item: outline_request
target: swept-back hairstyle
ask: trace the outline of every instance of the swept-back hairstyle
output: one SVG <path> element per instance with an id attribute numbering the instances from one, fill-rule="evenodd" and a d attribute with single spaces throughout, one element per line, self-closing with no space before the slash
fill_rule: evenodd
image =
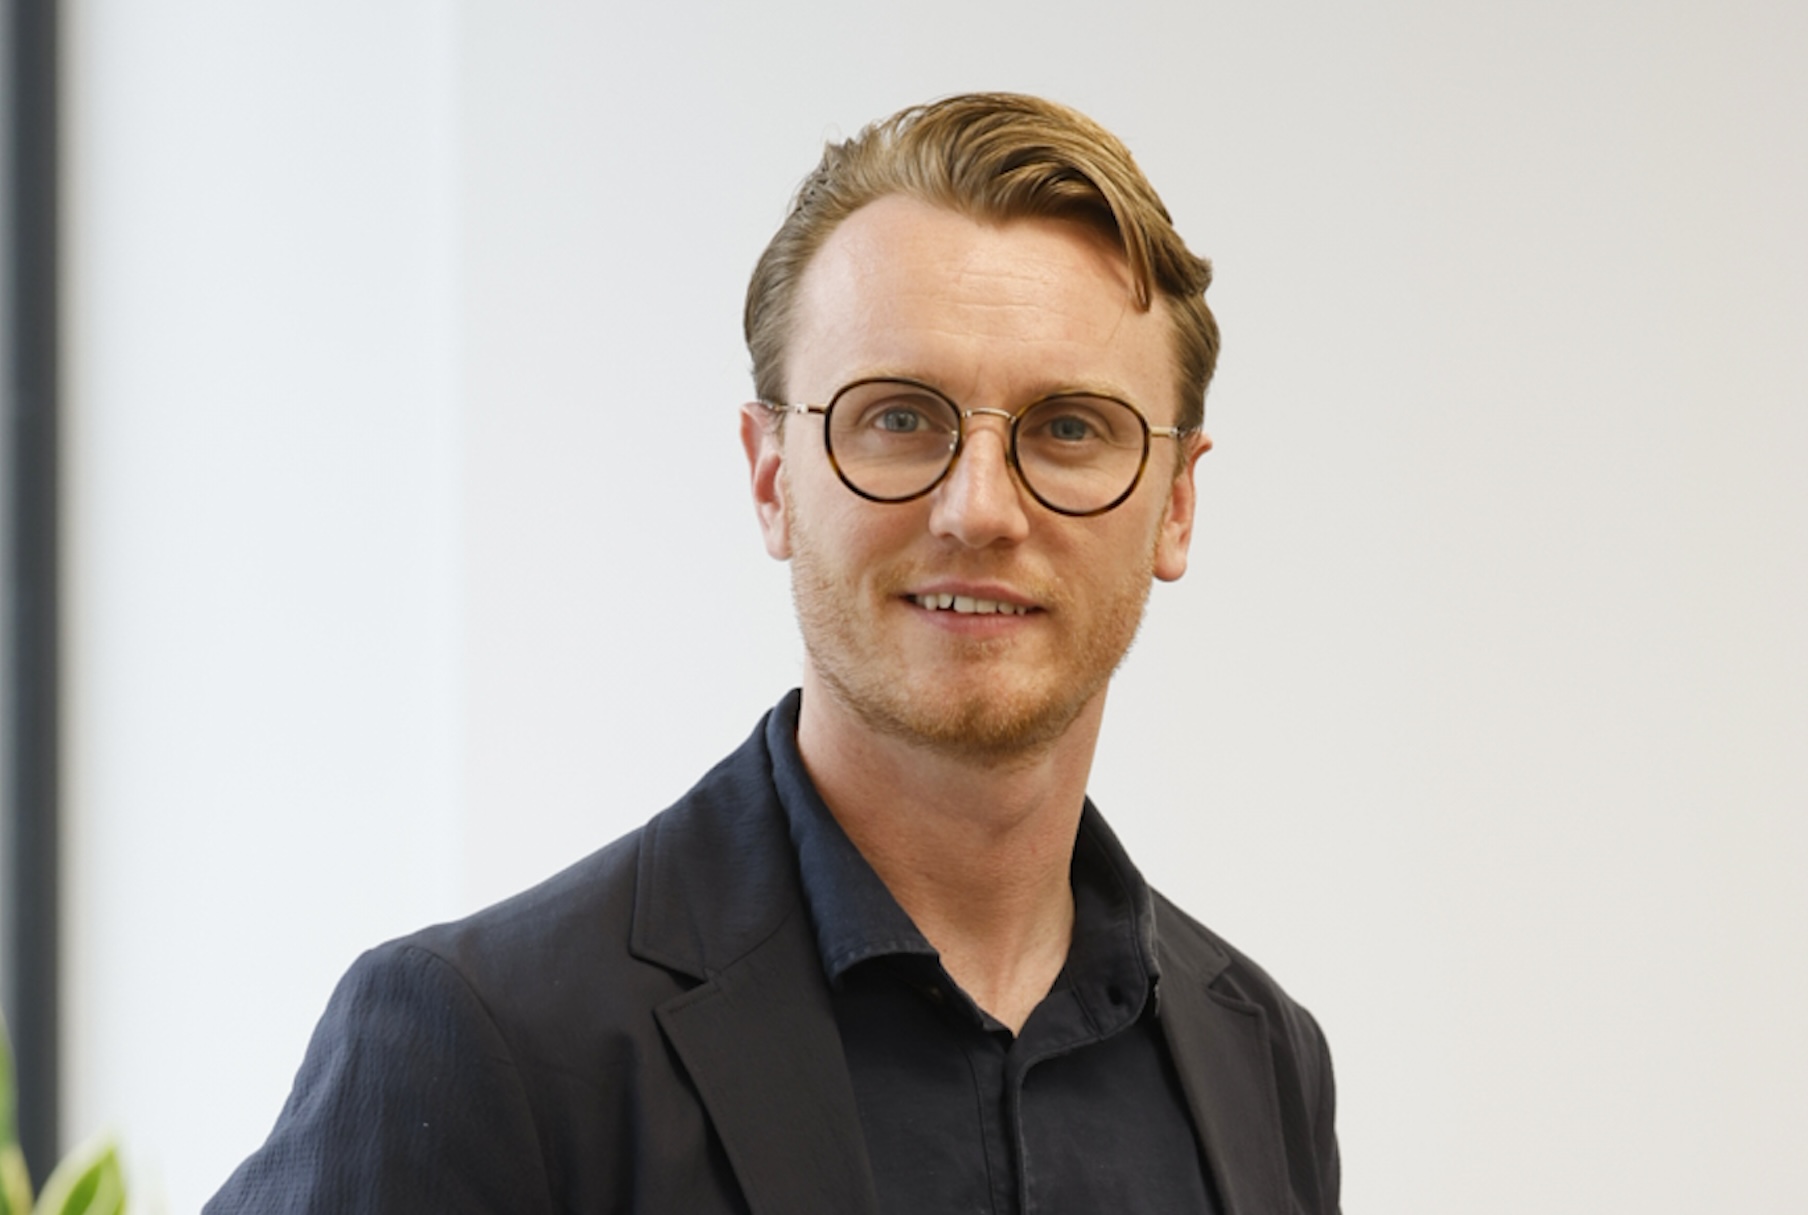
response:
<path id="1" fill-rule="evenodd" d="M 785 400 L 785 357 L 801 279 L 812 258 L 839 224 L 861 206 L 892 194 L 905 195 L 988 223 L 1035 217 L 1070 219 L 1088 224 L 1112 239 L 1126 256 L 1139 306 L 1147 310 L 1157 296 L 1166 299 L 1174 321 L 1178 372 L 1179 425 L 1192 429 L 1202 423 L 1205 393 L 1217 361 L 1220 331 L 1203 296 L 1213 274 L 1209 261 L 1193 254 L 1175 230 L 1170 215 L 1120 139 L 1077 111 L 1041 99 L 1012 93 L 967 94 L 907 109 L 864 129 L 852 139 L 826 145 L 822 161 L 800 186 L 791 211 L 763 253 L 749 283 L 743 326 L 752 359 L 755 391 L 763 401 Z"/>

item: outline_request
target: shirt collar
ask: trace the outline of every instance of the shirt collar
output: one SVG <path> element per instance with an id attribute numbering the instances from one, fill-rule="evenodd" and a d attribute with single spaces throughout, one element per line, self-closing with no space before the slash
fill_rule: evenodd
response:
<path id="1" fill-rule="evenodd" d="M 793 689 L 768 718 L 766 740 L 778 799 L 785 810 L 825 974 L 835 983 L 855 964 L 884 955 L 939 956 L 839 825 L 816 790 L 797 749 L 796 734 L 801 692 Z M 1118 986 L 1138 1009 L 1159 978 L 1154 942 L 1153 898 L 1148 886 L 1089 798 L 1083 808 L 1072 868 L 1075 897 L 1074 939 L 1064 977 L 1094 976 L 1106 980 L 1087 987 Z"/>
<path id="2" fill-rule="evenodd" d="M 801 692 L 793 689 L 768 718 L 767 739 L 777 794 L 789 820 L 790 834 L 797 853 L 802 884 L 814 925 L 824 970 L 831 981 L 837 981 L 851 965 L 886 953 L 938 956 L 828 810 L 810 778 L 797 749 L 796 734 Z"/>

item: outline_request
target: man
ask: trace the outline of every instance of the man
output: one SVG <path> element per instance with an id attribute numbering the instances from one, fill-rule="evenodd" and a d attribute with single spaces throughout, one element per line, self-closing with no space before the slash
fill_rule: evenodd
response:
<path id="1" fill-rule="evenodd" d="M 790 563 L 807 656 L 804 680 L 728 759 L 648 825 L 520 897 L 367 953 L 335 992 L 270 1141 L 237 1172 L 208 1210 L 889 1213 L 973 1211 L 1323 1213 L 1339 1209 L 1331 1066 L 1319 1029 L 1262 971 L 1147 888 L 1084 794 L 1111 675 L 1134 638 L 1152 579 L 1182 576 L 1192 530 L 1203 403 L 1219 340 L 1203 296 L 1209 277 L 1118 140 L 1078 114 L 1031 98 L 984 94 L 906 111 L 827 151 L 753 275 L 745 319 L 759 398 L 740 418 L 759 521 L 769 553 Z"/>

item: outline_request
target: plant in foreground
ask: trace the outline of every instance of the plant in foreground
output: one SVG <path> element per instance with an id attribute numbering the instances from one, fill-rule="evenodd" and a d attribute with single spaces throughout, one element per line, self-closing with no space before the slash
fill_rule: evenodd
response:
<path id="1" fill-rule="evenodd" d="M 34 1208 L 29 1174 L 17 1139 L 15 1083 L 10 1038 L 0 1020 L 0 1215 L 122 1215 L 126 1207 L 123 1177 L 114 1143 L 105 1138 L 93 1140 L 69 1154 L 50 1174 Z"/>

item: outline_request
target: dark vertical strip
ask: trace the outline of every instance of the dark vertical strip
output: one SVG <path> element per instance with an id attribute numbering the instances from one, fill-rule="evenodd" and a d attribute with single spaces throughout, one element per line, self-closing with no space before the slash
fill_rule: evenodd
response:
<path id="1" fill-rule="evenodd" d="M 56 0 L 10 0 L 7 80 L 10 129 L 6 187 L 10 195 L 7 261 L 9 302 L 8 489 L 10 632 L 7 663 L 13 686 L 8 717 L 7 811 L 12 817 L 6 892 L 8 1012 L 16 1050 L 21 1143 L 33 1175 L 41 1181 L 60 1154 L 59 911 L 59 425 L 59 37 Z"/>

